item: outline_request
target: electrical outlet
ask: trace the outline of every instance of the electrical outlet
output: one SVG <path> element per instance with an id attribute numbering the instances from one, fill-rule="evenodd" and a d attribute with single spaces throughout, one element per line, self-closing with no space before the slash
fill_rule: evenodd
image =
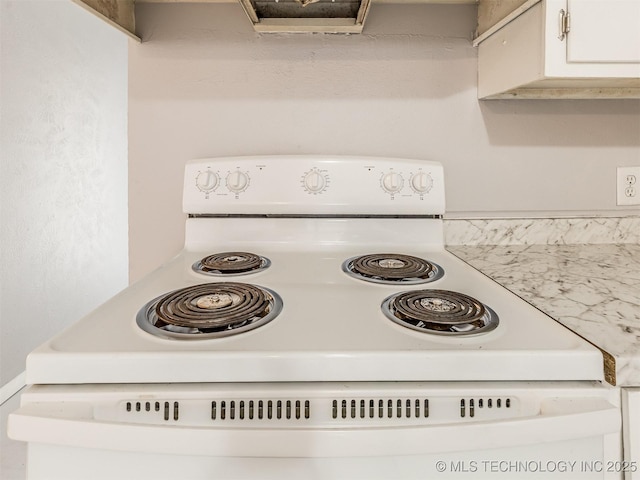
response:
<path id="1" fill-rule="evenodd" d="M 617 167 L 617 205 L 640 205 L 640 166 L 636 166 L 632 167 Z"/>

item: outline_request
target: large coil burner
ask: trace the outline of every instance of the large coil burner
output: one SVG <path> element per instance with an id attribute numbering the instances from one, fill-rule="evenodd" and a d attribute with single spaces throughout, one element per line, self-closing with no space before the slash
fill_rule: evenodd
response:
<path id="1" fill-rule="evenodd" d="M 193 264 L 192 268 L 196 272 L 214 276 L 237 275 L 242 275 L 256 272 L 265 269 L 270 266 L 271 262 L 266 258 L 253 253 L 245 252 L 222 252 L 212 254 L 205 257 Z"/>
<path id="2" fill-rule="evenodd" d="M 160 337 L 175 339 L 203 339 L 223 337 L 248 331 L 265 324 L 275 318 L 282 309 L 282 300 L 276 293 L 263 287 L 243 283 L 222 282 L 197 285 L 179 289 L 158 297 L 147 303 L 139 312 L 136 318 L 137 323 L 143 330 Z"/>
<path id="3" fill-rule="evenodd" d="M 382 310 L 388 318 L 401 325 L 421 332 L 445 335 L 465 335 L 485 333 L 494 329 L 498 326 L 499 320 L 497 314 L 487 306 L 472 297 L 452 291 L 425 289 L 405 292 L 393 295 L 384 300 L 382 304 Z"/>
<path id="4" fill-rule="evenodd" d="M 431 282 L 443 277 L 444 271 L 439 265 L 417 257 L 401 254 L 383 253 L 353 257 L 345 261 L 342 265 L 343 271 L 356 278 L 370 282 L 388 284 L 418 284 Z"/>

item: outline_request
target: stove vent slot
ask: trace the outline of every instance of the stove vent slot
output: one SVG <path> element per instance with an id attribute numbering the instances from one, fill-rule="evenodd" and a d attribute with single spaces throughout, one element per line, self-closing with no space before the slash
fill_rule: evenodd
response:
<path id="1" fill-rule="evenodd" d="M 334 399 L 332 403 L 332 418 L 351 419 L 414 418 L 429 418 L 429 399 L 423 399 L 346 399 L 338 400 Z"/>
<path id="2" fill-rule="evenodd" d="M 179 419 L 179 410 L 180 406 L 178 401 L 171 402 L 167 401 L 162 402 L 158 401 L 128 401 L 125 405 L 126 412 L 156 412 L 160 413 L 165 421 L 173 420 L 176 421 Z"/>
<path id="3" fill-rule="evenodd" d="M 511 408 L 511 404 L 512 402 L 510 398 L 475 398 L 470 399 L 460 399 L 460 417 L 475 417 L 477 410 L 482 409 L 494 409 Z"/>
<path id="4" fill-rule="evenodd" d="M 219 400 L 211 402 L 211 420 L 217 421 L 232 420 L 251 420 L 292 419 L 299 420 L 303 418 L 307 420 L 310 416 L 310 400 Z"/>

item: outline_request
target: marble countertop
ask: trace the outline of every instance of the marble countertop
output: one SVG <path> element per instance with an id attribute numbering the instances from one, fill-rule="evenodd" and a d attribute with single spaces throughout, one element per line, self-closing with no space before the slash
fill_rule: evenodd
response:
<path id="1" fill-rule="evenodd" d="M 640 244 L 633 239 L 633 243 L 589 243 L 563 244 L 561 240 L 548 243 L 527 244 L 522 235 L 515 242 L 513 231 L 519 232 L 518 227 L 496 241 L 496 229 L 490 229 L 493 244 L 480 244 L 483 242 L 465 242 L 459 245 L 447 245 L 448 250 L 601 349 L 604 354 L 607 381 L 619 385 L 640 385 Z M 486 225 L 476 225 L 471 229 L 478 238 L 478 231 L 485 230 Z M 448 244 L 457 240 L 448 238 Z M 587 227 L 584 231 L 593 231 Z"/>

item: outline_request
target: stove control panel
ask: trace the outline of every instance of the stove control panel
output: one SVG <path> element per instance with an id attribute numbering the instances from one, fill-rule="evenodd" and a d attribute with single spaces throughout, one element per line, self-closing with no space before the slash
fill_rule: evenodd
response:
<path id="1" fill-rule="evenodd" d="M 377 157 L 331 156 L 291 156 L 224 157 L 195 160 L 187 163 L 185 170 L 183 205 L 185 213 L 202 214 L 345 215 L 440 215 L 444 213 L 444 177 L 442 165 L 433 161 Z"/>

